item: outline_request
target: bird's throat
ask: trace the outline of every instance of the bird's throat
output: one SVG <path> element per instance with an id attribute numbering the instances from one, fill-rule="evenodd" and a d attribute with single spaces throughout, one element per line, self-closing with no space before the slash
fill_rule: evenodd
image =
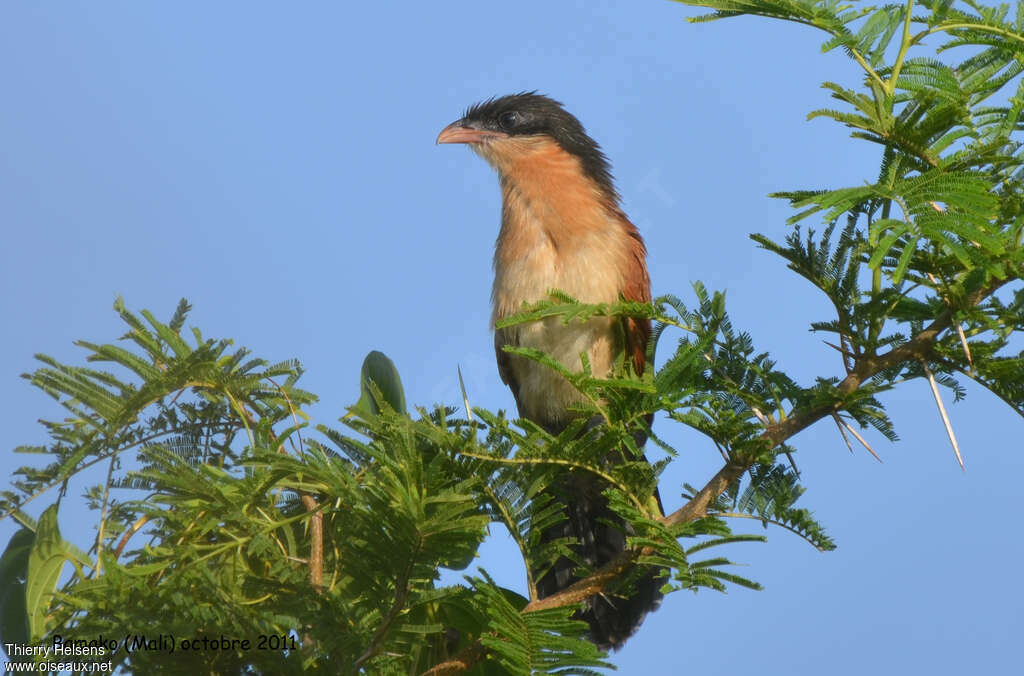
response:
<path id="1" fill-rule="evenodd" d="M 513 153 L 506 153 L 499 169 L 502 188 L 502 224 L 497 241 L 494 261 L 495 277 L 492 297 L 494 321 L 519 311 L 523 303 L 532 303 L 549 298 L 550 289 L 557 289 L 588 303 L 617 301 L 622 288 L 622 271 L 629 254 L 629 235 L 619 223 L 617 206 L 583 172 L 578 160 L 551 141 L 538 140 L 522 146 Z"/>

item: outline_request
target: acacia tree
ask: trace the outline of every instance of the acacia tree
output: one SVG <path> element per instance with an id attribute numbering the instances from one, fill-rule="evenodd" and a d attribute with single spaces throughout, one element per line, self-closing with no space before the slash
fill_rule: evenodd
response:
<path id="1" fill-rule="evenodd" d="M 183 300 L 169 322 L 115 305 L 128 328 L 120 344 L 78 343 L 98 368 L 62 364 L 45 356 L 28 381 L 52 395 L 68 412 L 65 419 L 46 423 L 50 445 L 15 449 L 49 457 L 45 468 L 22 467 L 3 496 L 2 513 L 22 523 L 0 561 L 0 632 L 3 642 L 36 643 L 60 635 L 114 638 L 114 661 L 135 672 L 279 673 L 298 669 L 328 673 L 585 673 L 606 664 L 572 615 L 580 602 L 593 594 L 629 594 L 632 573 L 647 565 L 666 570 L 666 590 L 757 584 L 726 571 L 728 559 L 703 553 L 711 547 L 760 537 L 730 534 L 730 515 L 751 516 L 792 530 L 823 551 L 834 545 L 809 512 L 794 505 L 803 489 L 790 462 L 792 435 L 826 418 L 849 444 L 865 443 L 852 422 L 893 438 L 892 425 L 877 395 L 912 379 L 927 379 L 945 416 L 938 384 L 963 397 L 961 378 L 976 382 L 1024 416 L 1024 354 L 1010 354 L 1011 341 L 1024 327 L 1021 113 L 1024 97 L 1024 9 L 945 0 L 873 7 L 819 0 L 682 0 L 714 11 L 697 21 L 752 15 L 801 23 L 827 33 L 824 50 L 842 49 L 864 72 L 854 86 L 824 83 L 840 107 L 811 112 L 849 127 L 853 138 L 879 146 L 879 174 L 860 186 L 779 193 L 796 208 L 791 233 L 779 243 L 757 233 L 751 237 L 828 297 L 835 312 L 811 327 L 828 334 L 842 372 L 802 384 L 791 378 L 727 319 L 723 296 L 695 283 L 693 302 L 665 296 L 650 304 L 583 305 L 558 293 L 506 323 L 557 316 L 567 323 L 605 315 L 647 317 L 656 321 L 648 362 L 660 346 L 662 366 L 637 378 L 624 369 L 605 380 L 569 371 L 540 352 L 506 348 L 560 370 L 590 401 L 577 424 L 555 438 L 533 424 L 480 409 L 407 408 L 398 374 L 385 356 L 372 352 L 364 364 L 361 397 L 335 428 L 312 422 L 304 410 L 316 397 L 296 386 L 303 369 L 294 361 L 271 364 L 185 326 L 189 306 Z M 610 505 L 634 525 L 630 551 L 559 594 L 538 600 L 533 582 L 571 543 L 540 543 L 538 536 L 561 512 L 538 496 L 553 478 L 566 471 L 598 473 L 608 484 Z M 650 438 L 670 452 L 653 470 L 638 460 L 608 467 L 601 461 L 614 449 L 636 450 L 634 433 L 652 415 L 699 430 L 722 454 L 722 468 L 677 511 L 663 516 L 650 497 L 674 451 L 651 429 Z M 505 525 L 523 555 L 529 596 L 499 587 L 482 571 L 461 585 L 439 585 L 439 571 L 467 568 L 492 521 Z M 92 550 L 81 552 L 59 536 L 58 515 L 68 480 L 99 464 L 107 477 L 86 494 L 99 526 Z M 168 658 L 166 642 L 199 636 L 229 641 Z M 58 495 L 36 522 L 21 509 L 54 489 Z M 820 234 L 799 226 L 810 218 L 824 226 Z M 582 423 L 596 414 L 604 425 Z"/>

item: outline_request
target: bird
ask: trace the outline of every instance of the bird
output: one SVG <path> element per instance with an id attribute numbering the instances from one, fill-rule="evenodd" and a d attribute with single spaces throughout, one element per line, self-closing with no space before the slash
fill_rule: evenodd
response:
<path id="1" fill-rule="evenodd" d="M 580 123 L 560 102 L 536 92 L 524 92 L 489 99 L 469 107 L 461 118 L 443 128 L 435 141 L 439 144 L 465 144 L 497 171 L 502 196 L 501 221 L 494 251 L 491 325 L 522 310 L 523 304 L 549 299 L 551 290 L 557 289 L 584 303 L 608 303 L 623 300 L 651 303 L 651 287 L 646 261 L 647 251 L 640 233 L 624 213 L 605 154 Z M 512 392 L 520 415 L 556 436 L 581 414 L 573 410 L 584 398 L 559 372 L 537 361 L 504 351 L 506 345 L 542 350 L 572 371 L 582 370 L 581 353 L 586 353 L 593 375 L 607 376 L 623 353 L 639 375 L 644 371 L 651 321 L 641 318 L 601 317 L 566 325 L 559 316 L 493 330 L 499 375 Z M 571 470 L 547 490 L 564 505 L 564 520 L 542 532 L 541 542 L 570 537 L 577 556 L 595 570 L 625 551 L 629 525 L 610 509 L 602 492 L 608 485 L 594 475 Z M 619 649 L 638 628 L 646 615 L 660 605 L 663 570 L 649 567 L 636 583 L 629 599 L 607 595 L 592 596 L 578 616 L 589 624 L 589 638 L 602 649 Z M 579 579 L 574 562 L 563 556 L 537 582 L 537 596 L 542 599 L 565 589 Z"/>

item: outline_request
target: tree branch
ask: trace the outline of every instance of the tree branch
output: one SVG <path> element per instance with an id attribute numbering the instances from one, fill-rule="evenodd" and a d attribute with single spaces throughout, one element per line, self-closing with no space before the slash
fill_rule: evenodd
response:
<path id="1" fill-rule="evenodd" d="M 880 356 L 859 355 L 852 370 L 835 388 L 845 396 L 855 392 L 866 380 L 883 371 L 908 361 L 916 361 L 928 356 L 942 332 L 953 325 L 953 310 L 949 308 L 909 341 Z M 631 568 L 639 557 L 653 554 L 655 549 L 647 547 L 640 550 L 628 550 L 590 575 L 558 593 L 529 603 L 521 612 L 525 613 L 577 604 L 602 592 L 604 588 Z M 688 502 L 671 514 L 659 520 L 666 525 L 674 526 L 693 521 L 706 515 L 708 508 L 731 484 L 740 479 L 755 462 L 731 458 Z M 821 419 L 842 409 L 842 401 L 827 405 L 822 405 L 796 412 L 779 422 L 766 426 L 760 438 L 774 448 Z M 486 657 L 486 651 L 478 642 L 474 642 L 455 657 L 428 670 L 421 676 L 437 676 L 461 673 Z M 966 299 L 966 305 L 975 306 L 1010 280 L 992 280 L 989 285 L 978 290 Z"/>
<path id="2" fill-rule="evenodd" d="M 305 509 L 311 514 L 310 521 L 311 550 L 309 559 L 310 581 L 315 591 L 322 592 L 323 588 L 323 514 L 316 499 L 311 495 L 305 492 L 300 492 L 300 499 Z"/>

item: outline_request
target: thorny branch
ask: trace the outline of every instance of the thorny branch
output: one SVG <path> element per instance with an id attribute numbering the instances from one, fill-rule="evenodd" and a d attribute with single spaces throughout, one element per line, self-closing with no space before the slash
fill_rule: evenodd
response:
<path id="1" fill-rule="evenodd" d="M 844 396 L 853 393 L 867 380 L 885 370 L 909 361 L 918 361 L 927 357 L 941 334 L 953 325 L 953 311 L 948 309 L 909 341 L 880 356 L 865 354 L 858 355 L 852 369 L 836 387 Z M 577 604 L 597 594 L 631 568 L 639 557 L 654 554 L 654 549 L 628 550 L 592 574 L 558 593 L 529 603 L 522 612 L 531 612 Z M 729 460 L 688 502 L 671 514 L 661 518 L 661 522 L 669 526 L 684 524 L 705 516 L 710 505 L 733 483 L 739 480 L 756 461 L 733 459 Z M 815 407 L 795 412 L 784 420 L 767 425 L 760 438 L 774 448 L 823 418 L 841 410 L 843 405 L 841 401 L 832 404 Z M 451 659 L 436 665 L 421 676 L 438 676 L 461 673 L 486 657 L 486 652 L 477 641 Z M 967 306 L 975 306 L 1010 280 L 995 280 L 988 286 L 977 291 L 967 299 Z"/>

